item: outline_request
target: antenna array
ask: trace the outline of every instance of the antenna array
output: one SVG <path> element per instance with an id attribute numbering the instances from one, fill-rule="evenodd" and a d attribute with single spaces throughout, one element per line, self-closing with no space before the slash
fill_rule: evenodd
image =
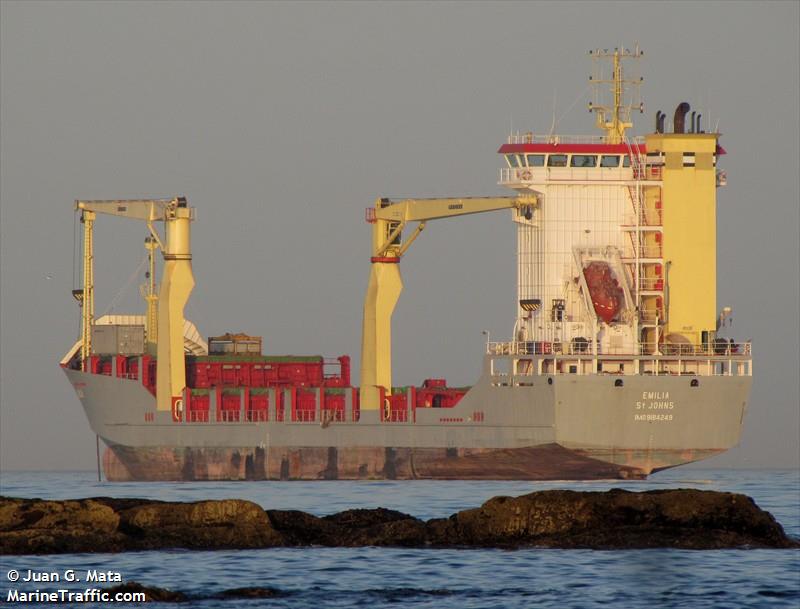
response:
<path id="1" fill-rule="evenodd" d="M 640 96 L 640 88 L 643 78 L 635 74 L 624 75 L 623 60 L 638 60 L 643 54 L 637 44 L 633 50 L 622 47 L 614 48 L 612 52 L 608 49 L 596 49 L 588 52 L 593 60 L 593 72 L 589 79 L 593 89 L 593 99 L 588 105 L 589 111 L 595 113 L 597 127 L 605 131 L 607 143 L 616 144 L 624 141 L 625 131 L 633 126 L 631 115 L 634 108 L 644 112 L 644 106 Z M 611 74 L 608 74 L 606 62 L 610 60 L 612 64 Z"/>

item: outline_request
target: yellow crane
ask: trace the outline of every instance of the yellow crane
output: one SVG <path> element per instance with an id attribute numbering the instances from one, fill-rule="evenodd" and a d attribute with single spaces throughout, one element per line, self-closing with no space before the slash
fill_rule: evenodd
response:
<path id="1" fill-rule="evenodd" d="M 514 208 L 529 219 L 538 203 L 538 197 L 534 194 L 516 197 L 446 198 L 391 200 L 379 197 L 373 207 L 367 209 L 367 221 L 373 224 L 371 268 L 369 281 L 364 304 L 362 334 L 360 382 L 360 406 L 362 410 L 378 410 L 383 406 L 380 402 L 381 388 L 389 395 L 392 389 L 391 354 L 391 318 L 403 286 L 399 270 L 400 259 L 425 227 L 428 221 Z M 418 223 L 411 234 L 403 242 L 401 233 L 411 221 Z"/>
<path id="2" fill-rule="evenodd" d="M 194 217 L 194 211 L 183 196 L 171 199 L 157 199 L 76 201 L 76 209 L 81 211 L 84 228 L 84 247 L 83 258 L 84 286 L 79 298 L 82 306 L 82 339 L 81 355 L 85 366 L 91 351 L 91 330 L 94 322 L 93 239 L 93 227 L 96 214 L 105 214 L 140 220 L 146 223 L 152 238 L 146 245 L 150 251 L 150 278 L 152 282 L 154 270 L 152 255 L 156 245 L 161 249 L 164 260 L 163 274 L 158 297 L 149 297 L 147 322 L 150 327 L 149 343 L 154 342 L 157 335 L 156 355 L 158 363 L 156 397 L 158 410 L 172 411 L 175 417 L 182 411 L 182 396 L 185 386 L 184 331 L 184 308 L 195 284 L 191 264 L 190 224 Z M 160 237 L 152 223 L 164 221 L 164 240 Z M 160 314 L 155 310 L 156 299 L 160 304 Z"/>

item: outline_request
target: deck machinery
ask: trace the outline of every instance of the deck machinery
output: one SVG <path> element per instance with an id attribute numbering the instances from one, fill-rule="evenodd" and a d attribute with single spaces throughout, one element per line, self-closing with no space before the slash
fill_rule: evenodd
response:
<path id="1" fill-rule="evenodd" d="M 359 387 L 351 385 L 349 356 L 262 356 L 260 338 L 228 333 L 205 342 L 183 311 L 192 289 L 190 234 L 193 211 L 184 199 L 76 202 L 84 227 L 83 286 L 74 292 L 82 311 L 82 336 L 60 362 L 83 404 L 92 429 L 106 442 L 105 472 L 108 479 L 344 479 L 367 478 L 572 479 L 635 477 L 723 452 L 738 443 L 752 378 L 751 345 L 721 336 L 730 307 L 716 313 L 716 191 L 727 179 L 716 163 L 723 153 L 717 133 L 705 133 L 700 115 L 681 102 L 668 131 L 664 113 L 657 112 L 654 131 L 643 137 L 628 137 L 641 80 L 622 70 L 642 53 L 621 49 L 593 51 L 595 96 L 589 106 L 603 135 L 584 137 L 515 133 L 501 147 L 500 184 L 516 191 L 512 197 L 379 200 L 366 213 L 372 227 L 371 270 L 364 305 Z M 391 370 L 391 316 L 402 289 L 398 263 L 429 221 L 508 209 L 517 232 L 517 313 L 510 341 L 487 342 L 482 374 L 471 388 L 450 388 L 443 379 L 428 379 L 420 386 L 394 386 Z M 122 216 L 145 222 L 150 265 L 145 290 L 146 314 L 94 317 L 93 230 L 98 213 Z M 154 254 L 162 251 L 162 279 L 156 295 Z"/>

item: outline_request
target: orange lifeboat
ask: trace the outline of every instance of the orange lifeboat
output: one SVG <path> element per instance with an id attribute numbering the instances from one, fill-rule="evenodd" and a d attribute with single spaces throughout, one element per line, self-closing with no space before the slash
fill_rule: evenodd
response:
<path id="1" fill-rule="evenodd" d="M 614 276 L 607 262 L 593 261 L 583 268 L 583 272 L 589 291 L 592 303 L 597 316 L 605 322 L 610 323 L 618 318 L 618 315 L 624 304 L 624 293 L 618 282 Z"/>

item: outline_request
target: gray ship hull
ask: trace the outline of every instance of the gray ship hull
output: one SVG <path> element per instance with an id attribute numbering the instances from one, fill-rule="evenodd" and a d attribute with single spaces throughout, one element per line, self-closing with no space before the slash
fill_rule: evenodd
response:
<path id="1" fill-rule="evenodd" d="M 504 385 L 486 373 L 454 408 L 416 408 L 411 421 L 382 422 L 378 411 L 362 411 L 358 420 L 302 422 L 277 419 L 271 412 L 267 421 L 216 421 L 213 411 L 208 422 L 173 422 L 171 413 L 155 411 L 155 398 L 138 381 L 63 368 L 84 406 L 91 428 L 109 447 L 104 459 L 106 478 L 113 480 L 316 479 L 586 479 L 643 477 L 655 471 L 702 459 L 729 449 L 738 443 L 752 380 L 751 376 L 546 375 L 527 378 L 524 384 Z"/>

